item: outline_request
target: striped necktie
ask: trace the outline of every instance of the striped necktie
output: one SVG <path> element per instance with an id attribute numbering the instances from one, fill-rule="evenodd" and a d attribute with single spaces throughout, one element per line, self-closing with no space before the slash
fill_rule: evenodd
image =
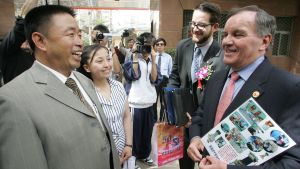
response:
<path id="1" fill-rule="evenodd" d="M 79 99 L 90 111 L 94 113 L 93 109 L 90 106 L 85 99 L 76 83 L 74 79 L 70 78 L 69 77 L 65 83 L 66 86 L 70 88 L 73 92 Z"/>
<path id="2" fill-rule="evenodd" d="M 200 70 L 200 65 L 201 53 L 201 49 L 198 47 L 197 47 L 194 52 L 194 53 L 191 69 L 191 77 L 193 84 L 196 80 L 197 81 L 196 73 Z"/>

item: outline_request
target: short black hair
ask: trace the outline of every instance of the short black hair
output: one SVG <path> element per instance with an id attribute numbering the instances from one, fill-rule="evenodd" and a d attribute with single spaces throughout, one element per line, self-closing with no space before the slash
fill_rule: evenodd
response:
<path id="1" fill-rule="evenodd" d="M 100 31 L 102 33 L 110 33 L 108 27 L 102 24 L 100 24 L 96 25 L 93 29 L 93 30 Z M 92 41 L 94 43 L 98 43 L 99 41 L 95 38 L 93 38 Z"/>
<path id="2" fill-rule="evenodd" d="M 205 3 L 202 3 L 198 5 L 193 9 L 195 10 L 199 10 L 207 13 L 211 15 L 210 16 L 209 22 L 212 23 L 219 23 L 220 21 L 221 14 L 221 10 L 219 6 L 216 4 L 207 2 L 203 2 Z"/>
<path id="3" fill-rule="evenodd" d="M 146 43 L 146 45 L 150 45 L 152 46 L 154 44 L 155 40 L 155 38 L 153 34 L 149 32 L 145 32 L 141 34 L 136 38 L 138 39 L 136 39 L 138 43 L 145 45 Z"/>
<path id="4" fill-rule="evenodd" d="M 32 39 L 32 33 L 37 32 L 39 32 L 45 35 L 47 35 L 49 26 L 51 24 L 51 20 L 53 15 L 60 14 L 64 13 L 69 14 L 73 17 L 77 16 L 76 15 L 73 9 L 65 6 L 59 5 L 42 5 L 44 6 L 39 6 L 34 8 L 29 11 L 25 17 L 25 21 L 24 25 L 25 29 L 25 35 L 28 42 L 30 46 L 33 51 L 35 50 L 35 45 Z"/>
<path id="5" fill-rule="evenodd" d="M 93 29 L 93 30 L 97 30 L 103 33 L 109 33 L 109 31 L 108 27 L 102 24 L 100 24 L 96 25 Z"/>
<path id="6" fill-rule="evenodd" d="M 163 42 L 166 47 L 167 43 L 165 39 L 160 37 L 161 38 L 159 38 L 156 40 L 154 45 L 159 42 L 162 41 L 163 41 Z"/>

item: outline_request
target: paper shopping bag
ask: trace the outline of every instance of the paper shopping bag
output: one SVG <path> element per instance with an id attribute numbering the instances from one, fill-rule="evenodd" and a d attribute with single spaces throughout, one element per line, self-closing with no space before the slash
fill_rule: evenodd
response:
<path id="1" fill-rule="evenodd" d="M 168 163 L 179 159 L 183 157 L 184 141 L 184 127 L 177 127 L 174 125 L 168 125 L 170 124 L 163 122 L 159 122 L 161 123 L 155 123 L 152 136 L 152 158 L 154 162 L 155 165 L 160 166 L 164 165 Z"/>

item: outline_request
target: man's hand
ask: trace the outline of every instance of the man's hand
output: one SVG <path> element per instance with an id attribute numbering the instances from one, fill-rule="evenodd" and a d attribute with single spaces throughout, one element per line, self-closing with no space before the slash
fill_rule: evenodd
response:
<path id="1" fill-rule="evenodd" d="M 192 123 L 192 118 L 188 112 L 186 112 L 186 116 L 188 117 L 188 121 L 184 126 L 187 128 L 189 128 Z"/>
<path id="2" fill-rule="evenodd" d="M 216 158 L 211 156 L 208 156 L 204 158 L 200 161 L 199 165 L 199 169 L 227 169 L 227 166 L 226 162 L 224 162 Z"/>
<path id="3" fill-rule="evenodd" d="M 202 152 L 204 148 L 204 146 L 200 138 L 200 137 L 198 138 L 193 138 L 191 141 L 189 146 L 187 150 L 188 156 L 194 161 L 200 162 L 202 159 L 202 154 L 201 156 L 200 151 Z"/>
<path id="4" fill-rule="evenodd" d="M 156 55 L 156 53 L 152 45 L 151 47 L 151 58 L 154 63 L 155 63 Z"/>

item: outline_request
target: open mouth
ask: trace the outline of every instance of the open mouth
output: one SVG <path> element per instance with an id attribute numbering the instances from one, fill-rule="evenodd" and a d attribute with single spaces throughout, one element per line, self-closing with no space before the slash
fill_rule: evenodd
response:
<path id="1" fill-rule="evenodd" d="M 225 47 L 224 51 L 227 53 L 232 53 L 237 52 L 237 49 L 228 47 Z"/>
<path id="2" fill-rule="evenodd" d="M 73 52 L 72 55 L 77 57 L 81 57 L 82 52 L 78 51 L 77 52 Z"/>

